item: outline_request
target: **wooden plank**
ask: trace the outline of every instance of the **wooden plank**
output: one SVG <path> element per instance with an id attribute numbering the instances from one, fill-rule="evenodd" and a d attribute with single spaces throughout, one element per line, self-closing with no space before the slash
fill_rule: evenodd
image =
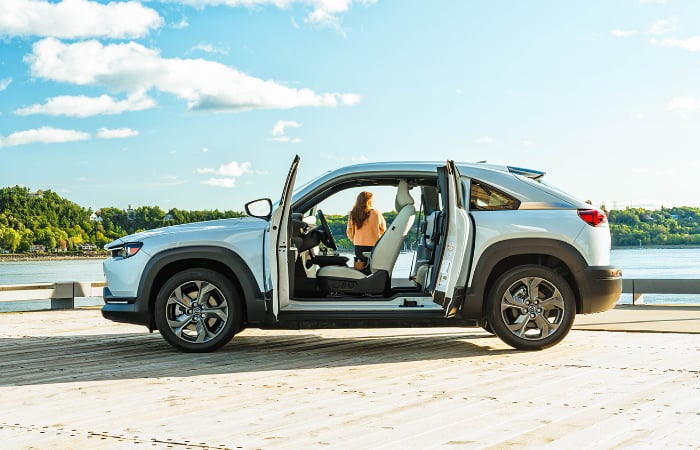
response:
<path id="1" fill-rule="evenodd" d="M 480 329 L 403 329 L 270 331 L 247 329 L 220 351 L 212 354 L 183 354 L 169 347 L 157 333 L 149 334 L 145 328 L 102 320 L 98 310 L 65 311 L 0 314 L 0 438 L 6 448 L 316 448 L 414 448 L 447 446 L 472 448 L 541 447 L 571 448 L 586 443 L 596 447 L 695 448 L 700 443 L 696 431 L 700 425 L 700 404 L 696 401 L 700 382 L 700 334 L 590 331 L 573 330 L 563 342 L 547 351 L 517 352 Z M 641 321 L 665 320 L 664 309 Z"/>

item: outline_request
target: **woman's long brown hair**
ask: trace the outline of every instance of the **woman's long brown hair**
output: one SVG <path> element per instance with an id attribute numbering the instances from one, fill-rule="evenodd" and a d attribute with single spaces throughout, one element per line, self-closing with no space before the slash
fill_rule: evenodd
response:
<path id="1" fill-rule="evenodd" d="M 372 209 L 368 206 L 372 199 L 372 193 L 367 191 L 363 191 L 358 194 L 355 204 L 350 213 L 351 218 L 353 223 L 357 229 L 361 228 L 365 221 L 369 216 L 369 211 Z"/>

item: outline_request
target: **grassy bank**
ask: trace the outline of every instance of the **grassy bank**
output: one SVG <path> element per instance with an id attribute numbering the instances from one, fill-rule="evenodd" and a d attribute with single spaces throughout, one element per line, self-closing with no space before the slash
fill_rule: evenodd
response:
<path id="1" fill-rule="evenodd" d="M 0 254 L 0 262 L 15 262 L 38 261 L 64 260 L 87 259 L 105 259 L 110 255 L 105 251 L 97 252 L 83 251 L 85 252 L 72 252 L 50 253 L 32 253 L 10 254 Z"/>

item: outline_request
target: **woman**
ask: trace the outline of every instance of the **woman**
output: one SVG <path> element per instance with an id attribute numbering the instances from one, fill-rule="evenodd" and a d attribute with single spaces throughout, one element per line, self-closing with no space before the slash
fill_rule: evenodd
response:
<path id="1" fill-rule="evenodd" d="M 386 223 L 382 214 L 377 210 L 373 209 L 373 196 L 371 192 L 363 191 L 358 194 L 355 204 L 349 214 L 348 223 L 346 233 L 349 239 L 353 242 L 355 250 L 355 268 L 363 271 L 366 261 L 363 252 L 371 252 L 379 238 L 386 231 Z"/>

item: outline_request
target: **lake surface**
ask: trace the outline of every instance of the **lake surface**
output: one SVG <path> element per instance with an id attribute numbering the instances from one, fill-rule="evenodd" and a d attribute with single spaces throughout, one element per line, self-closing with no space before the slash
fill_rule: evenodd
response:
<path id="1" fill-rule="evenodd" d="M 624 278 L 681 278 L 700 279 L 700 248 L 662 249 L 635 249 L 614 249 L 611 254 L 612 264 L 622 269 Z M 0 262 L 0 285 L 74 281 L 103 281 L 102 259 L 85 259 L 80 260 L 31 261 L 23 262 Z M 651 304 L 672 303 L 691 303 L 700 304 L 700 295 L 662 295 L 644 294 L 644 301 Z M 407 277 L 411 267 L 412 253 L 404 253 L 399 256 L 395 272 L 396 277 Z M 620 303 L 632 303 L 631 294 L 623 294 Z M 9 306 L 0 303 L 0 312 Z"/>

